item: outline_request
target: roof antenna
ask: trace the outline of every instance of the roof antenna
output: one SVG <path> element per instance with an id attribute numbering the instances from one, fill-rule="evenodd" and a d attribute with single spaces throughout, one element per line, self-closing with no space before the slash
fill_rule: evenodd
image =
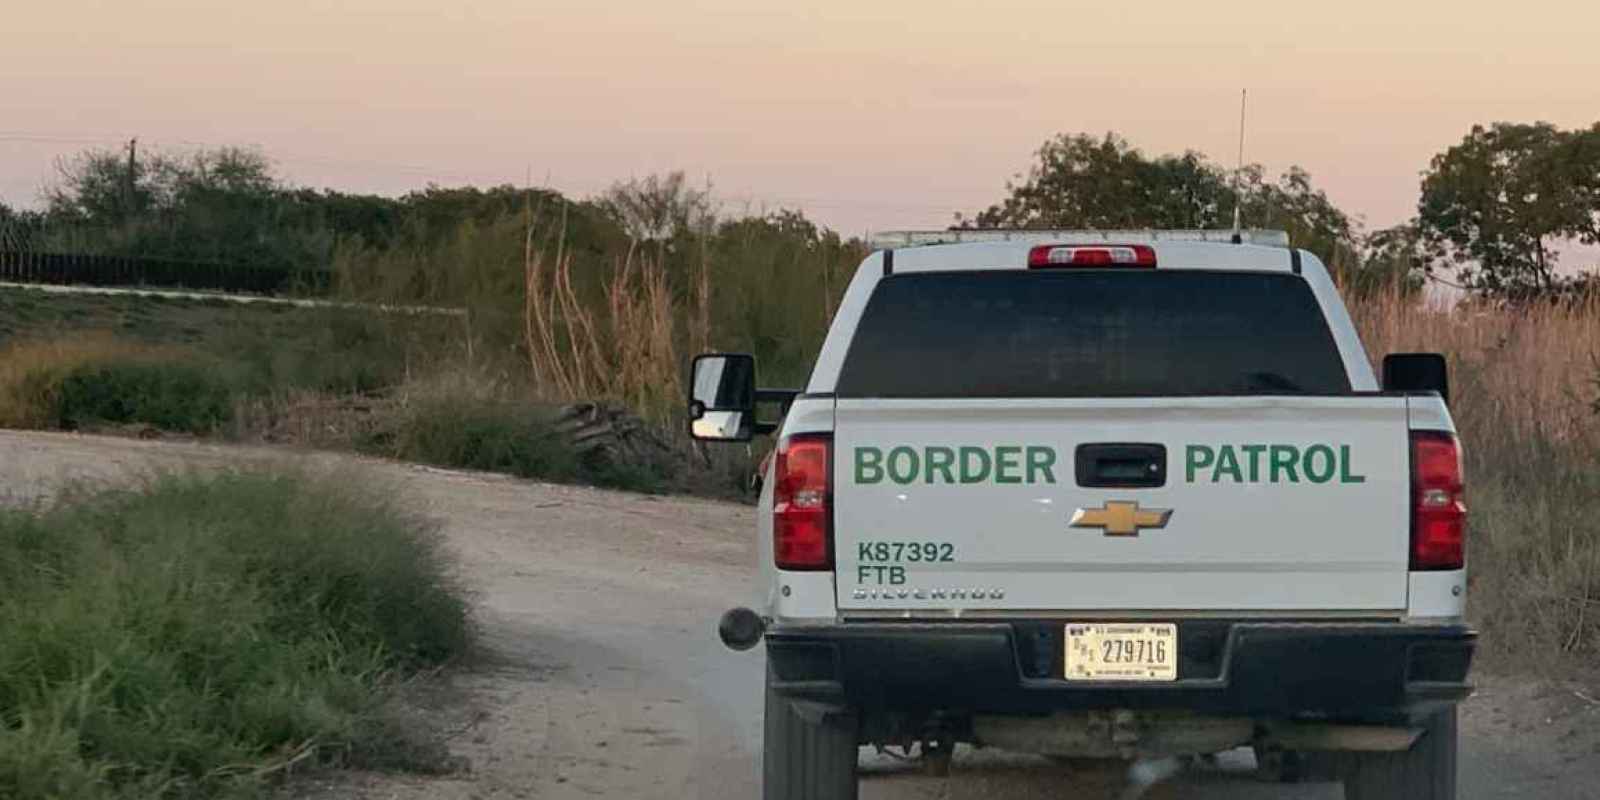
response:
<path id="1" fill-rule="evenodd" d="M 1232 234 L 1231 241 L 1235 244 L 1241 244 L 1243 240 L 1241 224 L 1241 209 L 1243 198 L 1240 188 L 1240 179 L 1243 171 L 1245 137 L 1246 107 L 1247 89 L 1241 89 L 1241 101 L 1237 166 L 1233 181 L 1234 185 L 1235 203 L 1233 214 Z"/>

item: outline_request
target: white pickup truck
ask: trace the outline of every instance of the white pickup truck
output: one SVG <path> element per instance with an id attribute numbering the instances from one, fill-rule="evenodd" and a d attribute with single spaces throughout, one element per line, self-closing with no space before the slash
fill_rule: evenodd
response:
<path id="1" fill-rule="evenodd" d="M 700 439 L 743 441 L 770 432 L 778 438 L 760 497 L 757 532 L 765 598 L 725 614 L 719 632 L 731 648 L 766 644 L 765 797 L 786 800 L 856 797 L 858 747 L 902 747 L 944 770 L 956 742 L 1071 758 L 1183 761 L 1248 745 L 1272 778 L 1341 780 L 1350 799 L 1455 797 L 1456 703 L 1466 697 L 1475 633 L 1463 622 L 1465 502 L 1443 359 L 1433 353 L 1387 356 L 1380 384 L 1324 265 L 1277 232 L 938 231 L 881 236 L 847 289 L 804 391 L 757 389 L 750 355 L 708 354 L 695 359 L 689 400 L 690 432 Z M 762 404 L 777 404 L 781 425 L 758 420 Z"/>

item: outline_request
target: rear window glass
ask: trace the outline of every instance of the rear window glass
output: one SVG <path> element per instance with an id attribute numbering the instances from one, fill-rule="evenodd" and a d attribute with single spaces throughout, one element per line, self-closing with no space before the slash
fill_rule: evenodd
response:
<path id="1" fill-rule="evenodd" d="M 1338 350 L 1308 284 L 1297 275 L 1246 272 L 1077 270 L 916 273 L 886 277 L 873 292 L 848 351 L 836 390 L 840 396 L 1049 398 L 1277 394 L 1341 394 L 1351 390 Z"/>

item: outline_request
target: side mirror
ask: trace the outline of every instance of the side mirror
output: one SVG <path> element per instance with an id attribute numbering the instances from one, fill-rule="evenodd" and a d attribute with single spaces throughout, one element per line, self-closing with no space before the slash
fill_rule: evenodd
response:
<path id="1" fill-rule="evenodd" d="M 755 408 L 757 398 L 754 357 L 746 354 L 702 354 L 693 359 L 688 401 L 688 415 L 692 439 L 722 441 L 750 441 L 755 430 Z"/>
<path id="2" fill-rule="evenodd" d="M 1447 363 L 1443 355 L 1436 353 L 1396 353 L 1387 355 L 1382 362 L 1382 388 L 1386 391 L 1409 392 L 1437 392 L 1447 404 L 1450 398 Z"/>

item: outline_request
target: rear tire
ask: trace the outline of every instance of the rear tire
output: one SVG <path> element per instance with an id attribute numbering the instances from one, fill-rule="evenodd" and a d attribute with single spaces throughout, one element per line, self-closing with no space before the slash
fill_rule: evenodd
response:
<path id="1" fill-rule="evenodd" d="M 1457 768 L 1457 711 L 1453 707 L 1432 717 L 1426 723 L 1422 734 L 1407 752 L 1391 753 L 1302 753 L 1303 773 L 1315 779 L 1335 779 L 1344 782 L 1346 800 L 1455 800 Z"/>
<path id="2" fill-rule="evenodd" d="M 763 764 L 764 800 L 857 800 L 858 718 L 854 713 L 789 699 L 774 690 L 772 669 L 769 664 L 767 671 Z"/>

